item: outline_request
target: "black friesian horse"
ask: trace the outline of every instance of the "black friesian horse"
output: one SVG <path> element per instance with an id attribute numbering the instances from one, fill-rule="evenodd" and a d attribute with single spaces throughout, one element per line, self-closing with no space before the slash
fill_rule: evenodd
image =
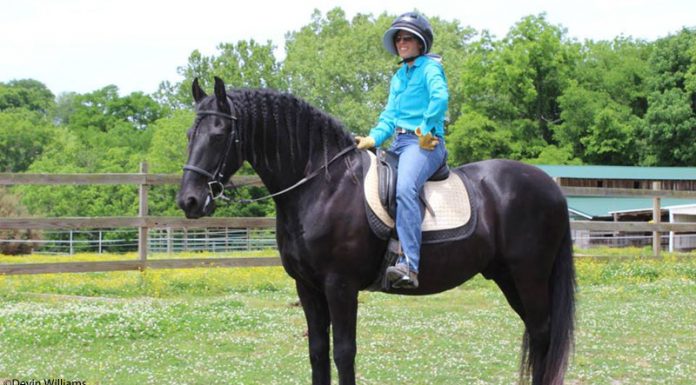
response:
<path id="1" fill-rule="evenodd" d="M 308 326 L 312 385 L 330 384 L 330 327 L 333 328 L 334 358 L 341 385 L 355 385 L 356 332 L 358 292 L 369 286 L 378 275 L 387 243 L 372 234 L 366 218 L 360 155 L 354 148 L 353 138 L 336 119 L 291 95 L 268 90 L 237 90 L 226 92 L 224 82 L 216 77 L 214 95 L 207 96 L 195 80 L 193 86 L 197 117 L 189 133 L 189 158 L 184 170 L 178 203 L 189 219 L 210 215 L 215 207 L 214 196 L 221 193 L 221 185 L 248 160 L 270 192 L 280 192 L 273 197 L 277 212 L 277 243 L 284 268 L 295 281 Z M 531 380 L 534 385 L 562 384 L 573 343 L 575 280 L 567 204 L 558 187 L 546 174 L 537 168 L 514 161 L 489 160 L 460 166 L 453 172 L 466 174 L 478 188 L 469 195 L 478 201 L 478 221 L 472 235 L 461 241 L 423 245 L 418 289 L 399 293 L 420 295 L 441 292 L 458 286 L 478 273 L 496 282 L 509 303 L 525 324 L 519 382 Z"/>

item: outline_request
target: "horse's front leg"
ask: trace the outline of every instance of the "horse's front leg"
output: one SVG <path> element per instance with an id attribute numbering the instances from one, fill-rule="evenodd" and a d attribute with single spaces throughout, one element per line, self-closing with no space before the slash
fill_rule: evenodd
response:
<path id="1" fill-rule="evenodd" d="M 309 287 L 299 281 L 296 281 L 296 288 L 307 320 L 310 359 L 312 370 L 312 385 L 330 385 L 330 375 L 331 377 L 329 355 L 330 347 L 329 334 L 330 320 L 329 309 L 326 298 L 322 292 Z"/>
<path id="2" fill-rule="evenodd" d="M 337 367 L 339 378 L 339 385 L 355 385 L 355 357 L 357 352 L 356 343 L 356 332 L 358 297 L 358 284 L 357 280 L 351 280 L 347 278 L 338 276 L 328 276 L 325 282 L 325 291 L 330 311 L 333 332 L 334 348 L 334 361 Z"/>

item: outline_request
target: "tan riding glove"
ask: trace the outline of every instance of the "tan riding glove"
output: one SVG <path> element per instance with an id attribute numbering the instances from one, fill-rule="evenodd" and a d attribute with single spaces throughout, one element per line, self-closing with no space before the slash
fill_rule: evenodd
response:
<path id="1" fill-rule="evenodd" d="M 360 149 L 366 149 L 373 148 L 375 145 L 375 139 L 370 136 L 363 137 L 361 136 L 357 136 L 355 137 L 357 148 Z"/>
<path id="2" fill-rule="evenodd" d="M 430 132 L 426 135 L 423 135 L 419 126 L 415 131 L 415 132 L 419 139 L 419 146 L 426 150 L 432 151 L 439 143 L 439 139 Z"/>

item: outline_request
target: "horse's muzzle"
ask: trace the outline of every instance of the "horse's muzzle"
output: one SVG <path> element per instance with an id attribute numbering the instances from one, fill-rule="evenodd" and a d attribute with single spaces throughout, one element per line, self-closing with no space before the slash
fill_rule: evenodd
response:
<path id="1" fill-rule="evenodd" d="M 200 194 L 196 194 L 190 191 L 188 192 L 181 190 L 177 198 L 178 205 L 184 212 L 186 217 L 190 219 L 194 219 L 206 216 L 212 215 L 215 210 L 215 202 L 212 198 L 209 193 Z"/>

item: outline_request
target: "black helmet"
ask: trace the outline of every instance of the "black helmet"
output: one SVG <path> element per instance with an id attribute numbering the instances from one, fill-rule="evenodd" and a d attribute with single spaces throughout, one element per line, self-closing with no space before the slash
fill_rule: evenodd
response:
<path id="1" fill-rule="evenodd" d="M 432 47 L 434 37 L 430 23 L 423 15 L 413 12 L 408 12 L 399 16 L 392 22 L 391 26 L 385 33 L 383 37 L 383 45 L 388 52 L 398 56 L 394 42 L 394 35 L 400 30 L 405 30 L 412 33 L 418 37 L 423 45 L 424 48 L 422 53 L 425 54 L 429 53 Z"/>

